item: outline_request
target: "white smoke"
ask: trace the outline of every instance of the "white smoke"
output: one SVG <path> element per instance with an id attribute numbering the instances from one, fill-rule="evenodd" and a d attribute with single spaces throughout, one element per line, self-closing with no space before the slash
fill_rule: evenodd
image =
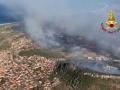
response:
<path id="1" fill-rule="evenodd" d="M 109 49 L 114 50 L 117 55 L 120 51 L 120 34 L 118 33 L 111 35 L 102 31 L 100 28 L 100 23 L 106 19 L 108 14 L 108 11 L 111 9 L 108 4 L 104 3 L 101 5 L 102 7 L 87 10 L 87 9 L 84 10 L 80 8 L 79 11 L 74 9 L 70 6 L 69 0 L 27 0 L 1 0 L 0 3 L 13 10 L 14 14 L 17 14 L 22 16 L 26 27 L 26 32 L 35 40 L 39 42 L 41 46 L 47 47 L 49 43 L 50 44 L 57 46 L 59 46 L 59 42 L 54 39 L 54 32 L 57 32 L 57 30 L 52 30 L 47 29 L 47 34 L 43 27 L 44 23 L 47 22 L 51 22 L 51 21 L 57 26 L 65 28 L 65 30 L 64 32 L 69 34 L 72 35 L 82 35 L 91 40 L 96 40 L 101 46 L 101 47 Z M 113 7 L 117 12 L 119 11 L 117 3 L 113 3 Z M 88 1 L 89 3 L 89 0 L 85 1 L 87 2 Z M 82 5 L 81 3 L 80 5 Z M 118 14 L 119 16 L 119 13 Z"/>

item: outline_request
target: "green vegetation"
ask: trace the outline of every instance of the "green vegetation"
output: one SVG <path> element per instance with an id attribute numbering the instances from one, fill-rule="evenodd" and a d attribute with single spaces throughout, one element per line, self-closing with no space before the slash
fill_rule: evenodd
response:
<path id="1" fill-rule="evenodd" d="M 46 50 L 37 49 L 34 49 L 30 50 L 25 50 L 20 52 L 19 55 L 22 56 L 30 56 L 37 55 L 42 56 L 48 58 L 62 58 L 63 57 L 60 53 Z"/>
<path id="2" fill-rule="evenodd" d="M 11 47 L 11 45 L 8 39 L 9 38 L 11 37 L 11 34 L 5 33 L 0 33 L 0 50 L 5 50 Z"/>
<path id="3" fill-rule="evenodd" d="M 9 28 L 2 28 L 2 25 L 0 28 L 0 50 L 6 50 L 10 48 L 11 46 L 11 41 L 16 41 L 20 38 L 18 34 L 18 37 L 15 36 L 19 33 L 15 32 L 13 32 L 11 28 L 7 27 Z"/>
<path id="4" fill-rule="evenodd" d="M 0 80 L 0 86 L 4 84 L 6 82 L 6 78 L 1 77 Z"/>
<path id="5" fill-rule="evenodd" d="M 37 85 L 36 87 L 31 88 L 31 90 L 44 90 L 42 86 L 41 85 Z"/>
<path id="6" fill-rule="evenodd" d="M 62 63 L 58 64 L 58 65 L 55 71 L 53 77 L 55 75 L 57 77 L 61 79 L 61 81 L 63 81 L 66 85 L 70 85 L 71 86 L 76 90 L 87 90 L 85 89 L 89 88 L 90 85 L 94 83 L 95 79 L 87 75 L 83 75 L 83 72 L 80 70 L 73 70 L 69 68 L 69 64 L 67 63 Z"/>
<path id="7" fill-rule="evenodd" d="M 0 50 L 5 50 L 10 48 L 11 47 L 10 43 L 6 42 L 5 42 L 1 44 L 0 45 Z"/>
<path id="8" fill-rule="evenodd" d="M 120 90 L 120 80 L 118 79 L 119 80 L 115 79 L 108 79 L 94 78 L 88 75 L 83 75 L 84 71 L 77 69 L 74 70 L 70 68 L 70 64 L 68 63 L 62 63 L 64 62 L 60 63 L 62 62 L 58 63 L 57 67 L 53 74 L 52 73 L 51 77 L 58 77 L 62 82 L 62 84 L 65 84 L 67 86 L 71 86 L 75 89 L 73 90 Z M 58 88 L 61 88 L 57 86 L 57 87 L 54 88 L 54 90 L 62 90 Z"/>

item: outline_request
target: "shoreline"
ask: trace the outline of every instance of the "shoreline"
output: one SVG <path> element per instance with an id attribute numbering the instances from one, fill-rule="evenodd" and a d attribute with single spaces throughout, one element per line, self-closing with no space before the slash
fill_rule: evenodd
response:
<path id="1" fill-rule="evenodd" d="M 19 22 L 9 22 L 7 23 L 0 23 L 0 26 L 9 25 L 13 24 L 17 24 Z"/>

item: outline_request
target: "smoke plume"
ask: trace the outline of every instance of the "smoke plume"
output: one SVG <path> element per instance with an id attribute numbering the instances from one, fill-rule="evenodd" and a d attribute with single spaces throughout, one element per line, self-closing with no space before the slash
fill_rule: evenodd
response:
<path id="1" fill-rule="evenodd" d="M 112 2 L 107 3 L 101 1 L 100 5 L 96 5 L 96 7 L 94 8 L 88 9 L 90 8 L 86 5 L 89 5 L 89 0 L 84 1 L 86 6 L 82 5 L 83 0 L 81 0 L 80 5 L 80 7 L 76 8 L 75 5 L 70 3 L 72 1 L 66 0 L 30 0 L 11 0 L 13 1 L 7 0 L 1 0 L 0 3 L 0 4 L 4 5 L 9 8 L 12 12 L 13 14 L 18 15 L 23 17 L 23 21 L 25 25 L 26 29 L 25 29 L 28 34 L 41 45 L 44 47 L 48 47 L 50 45 L 54 46 L 58 46 L 60 45 L 58 41 L 55 40 L 54 34 L 58 32 L 66 33 L 70 35 L 78 35 L 83 36 L 89 39 L 89 40 L 93 40 L 97 42 L 101 47 L 107 49 L 111 49 L 112 52 L 113 50 L 115 54 L 119 54 L 120 50 L 120 33 L 112 34 L 113 35 L 103 32 L 100 27 L 100 23 L 106 20 L 108 13 L 108 12 L 111 8 L 110 5 L 117 13 L 117 15 L 120 15 L 119 10 L 119 6 L 117 3 L 120 1 L 115 2 L 111 1 Z M 46 23 L 49 23 L 54 25 L 51 26 L 52 28 L 45 28 Z M 62 28 L 63 29 L 58 29 L 58 28 Z M 76 3 L 78 2 L 76 1 L 75 1 Z M 48 24 L 47 24 L 48 26 L 50 25 Z M 53 27 L 52 26 L 54 26 L 54 29 Z"/>

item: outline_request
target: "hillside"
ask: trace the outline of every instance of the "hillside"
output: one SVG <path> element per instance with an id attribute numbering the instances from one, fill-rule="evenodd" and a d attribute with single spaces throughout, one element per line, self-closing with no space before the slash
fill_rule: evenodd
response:
<path id="1" fill-rule="evenodd" d="M 97 77 L 99 78 L 93 77 L 91 76 L 93 75 L 86 75 L 84 74 L 88 71 L 79 69 L 73 64 L 66 64 L 71 57 L 74 54 L 66 54 L 66 52 L 61 52 L 58 50 L 52 50 L 44 49 L 42 48 L 23 32 L 13 32 L 12 28 L 8 25 L 7 28 L 0 28 L 0 76 L 0 90 L 82 90 L 115 90 L 113 89 L 118 90 L 120 89 L 120 79 L 112 78 L 105 78 Z"/>

